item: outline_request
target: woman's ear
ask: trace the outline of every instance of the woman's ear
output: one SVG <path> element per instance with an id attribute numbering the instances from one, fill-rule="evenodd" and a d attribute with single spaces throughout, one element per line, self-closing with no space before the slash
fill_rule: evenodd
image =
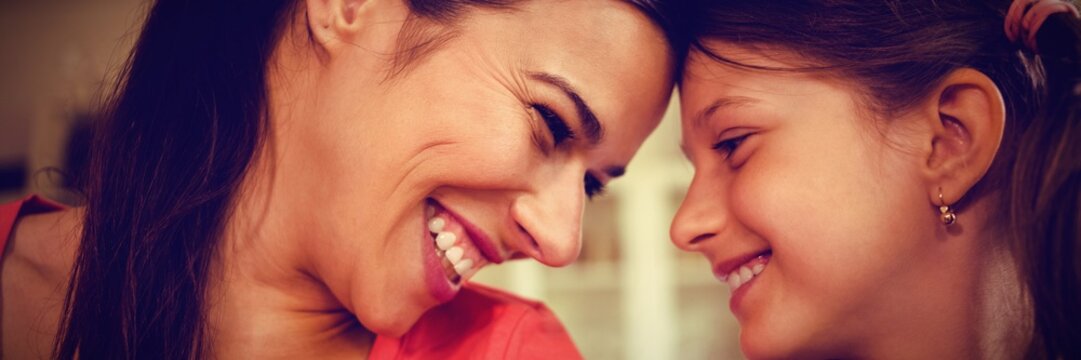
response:
<path id="1" fill-rule="evenodd" d="M 371 18 L 383 1 L 379 0 L 306 0 L 306 10 L 309 30 L 313 39 L 326 53 L 333 54 L 344 44 L 350 44 L 365 24 L 371 23 Z"/>
<path id="2" fill-rule="evenodd" d="M 956 203 L 988 172 L 1001 144 L 1005 122 L 1005 113 L 1003 97 L 994 82 L 984 74 L 971 68 L 961 68 L 950 73 L 923 104 L 920 112 L 929 123 L 931 131 L 930 147 L 923 170 L 927 183 L 929 200 L 935 205 Z"/>

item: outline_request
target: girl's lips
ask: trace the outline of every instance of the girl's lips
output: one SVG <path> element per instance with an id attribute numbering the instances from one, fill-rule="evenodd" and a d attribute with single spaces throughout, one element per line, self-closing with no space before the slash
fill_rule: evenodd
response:
<path id="1" fill-rule="evenodd" d="M 714 273 L 718 280 L 727 284 L 730 288 L 731 292 L 731 296 L 729 304 L 730 311 L 738 317 L 743 299 L 753 286 L 760 274 L 764 272 L 772 257 L 772 253 L 769 249 L 765 251 L 757 253 L 751 253 L 751 256 L 744 255 L 722 263 L 715 267 Z"/>
<path id="2" fill-rule="evenodd" d="M 730 258 L 725 261 L 718 263 L 713 266 L 714 275 L 721 281 L 726 281 L 729 275 L 740 270 L 740 267 L 759 258 L 764 258 L 768 259 L 772 254 L 771 249 L 765 249 L 763 250 L 750 252 L 734 257 Z"/>

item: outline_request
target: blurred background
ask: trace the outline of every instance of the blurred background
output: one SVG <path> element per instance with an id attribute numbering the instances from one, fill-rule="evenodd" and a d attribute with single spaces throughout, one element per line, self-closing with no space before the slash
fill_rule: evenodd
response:
<path id="1" fill-rule="evenodd" d="M 676 250 L 668 239 L 668 227 L 690 181 L 693 170 L 679 152 L 678 101 L 673 101 L 658 131 L 650 137 L 631 164 L 625 177 L 611 184 L 607 193 L 587 205 L 583 230 L 584 242 L 579 262 L 556 270 L 531 262 L 521 261 L 484 269 L 475 280 L 543 301 L 560 317 L 587 359 L 739 359 L 738 328 L 727 308 L 728 288 L 714 279 L 704 258 Z M 138 0 L 0 0 L 0 48 L 6 49 L 0 59 L 0 202 L 6 202 L 32 192 L 69 204 L 78 204 L 78 196 L 69 190 L 86 164 L 86 148 L 89 141 L 88 125 L 101 95 L 111 90 L 116 70 L 123 62 L 136 37 L 146 2 Z"/>

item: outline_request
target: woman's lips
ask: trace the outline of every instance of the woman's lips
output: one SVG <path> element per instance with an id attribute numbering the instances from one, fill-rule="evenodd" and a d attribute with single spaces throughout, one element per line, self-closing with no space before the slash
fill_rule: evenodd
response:
<path id="1" fill-rule="evenodd" d="M 424 226 L 426 231 L 424 243 L 426 281 L 433 296 L 440 302 L 449 301 L 457 292 L 461 284 L 493 258 L 497 262 L 503 261 L 495 247 L 481 231 L 433 199 L 428 199 L 424 205 Z"/>
<path id="2" fill-rule="evenodd" d="M 444 303 L 450 301 L 457 294 L 457 289 L 448 280 L 443 268 L 443 260 L 436 251 L 435 240 L 427 230 L 427 216 L 421 217 L 421 225 L 424 229 L 422 243 L 422 255 L 424 267 L 424 279 L 430 293 L 438 303 Z"/>
<path id="3" fill-rule="evenodd" d="M 484 253 L 484 248 L 495 249 L 481 232 L 477 230 L 461 218 L 447 209 L 440 203 L 433 199 L 427 199 L 425 206 L 425 217 L 433 252 L 447 281 L 453 286 L 458 286 L 482 267 L 489 263 L 487 254 Z"/>
<path id="4" fill-rule="evenodd" d="M 443 206 L 439 202 L 432 200 L 436 208 L 446 214 L 453 222 L 457 222 L 460 225 L 468 239 L 484 258 L 488 262 L 496 264 L 500 264 L 505 260 L 501 253 L 485 232 L 470 222 L 453 211 Z"/>

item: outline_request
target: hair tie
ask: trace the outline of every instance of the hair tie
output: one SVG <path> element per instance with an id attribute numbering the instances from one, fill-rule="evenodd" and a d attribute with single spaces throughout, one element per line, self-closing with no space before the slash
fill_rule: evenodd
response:
<path id="1" fill-rule="evenodd" d="M 1013 0 L 1005 19 L 1004 29 L 1009 40 L 1016 43 L 1020 40 L 1028 49 L 1034 53 L 1038 52 L 1036 44 L 1036 35 L 1039 29 L 1049 16 L 1058 13 L 1070 12 L 1076 17 L 1081 18 L 1081 13 L 1075 5 L 1069 0 Z"/>

